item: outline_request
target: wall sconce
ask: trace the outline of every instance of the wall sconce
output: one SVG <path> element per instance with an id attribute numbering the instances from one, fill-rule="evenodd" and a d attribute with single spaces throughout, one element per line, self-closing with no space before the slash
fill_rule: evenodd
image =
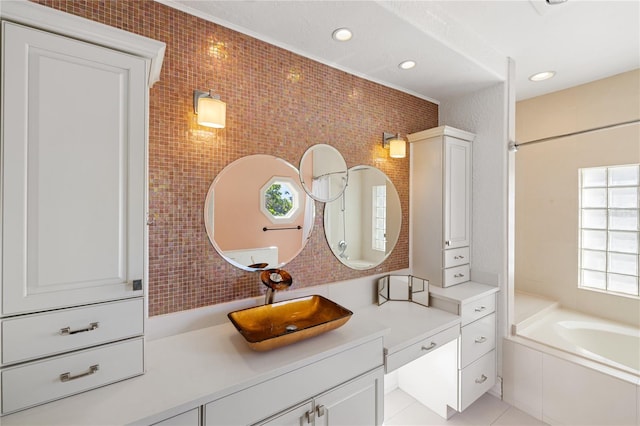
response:
<path id="1" fill-rule="evenodd" d="M 384 132 L 383 135 L 383 148 L 389 149 L 389 156 L 392 158 L 406 158 L 406 141 L 400 137 L 400 134 L 395 134 Z"/>
<path id="2" fill-rule="evenodd" d="M 194 102 L 194 111 L 197 116 L 197 123 L 200 125 L 215 128 L 224 128 L 226 119 L 226 103 L 220 100 L 220 96 L 216 94 L 212 94 L 211 91 L 207 92 L 196 90 L 195 89 L 193 98 Z"/>

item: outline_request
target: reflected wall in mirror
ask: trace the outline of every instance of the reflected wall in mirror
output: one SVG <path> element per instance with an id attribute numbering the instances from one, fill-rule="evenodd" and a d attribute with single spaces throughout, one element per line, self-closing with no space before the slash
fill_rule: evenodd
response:
<path id="1" fill-rule="evenodd" d="M 204 206 L 204 218 L 206 231 L 213 246 L 222 257 L 235 266 L 248 271 L 259 269 L 283 267 L 302 251 L 313 229 L 315 210 L 314 202 L 300 187 L 297 168 L 284 160 L 270 155 L 253 155 L 238 159 L 224 168 L 214 180 L 209 189 Z"/>
<path id="2" fill-rule="evenodd" d="M 334 255 L 344 264 L 350 268 L 360 270 L 371 269 L 384 261 L 392 251 L 399 237 L 402 220 L 400 200 L 395 187 L 389 178 L 381 171 L 375 167 L 359 165 L 348 169 L 349 184 L 339 199 L 325 205 L 324 218 L 325 236 Z"/>
<path id="3" fill-rule="evenodd" d="M 309 196 L 318 201 L 323 202 L 329 202 L 335 200 L 342 195 L 347 185 L 348 179 L 348 172 L 346 163 L 340 152 L 335 148 L 329 145 L 323 144 L 318 144 L 310 147 L 304 154 L 300 163 L 300 180 L 303 188 Z"/>

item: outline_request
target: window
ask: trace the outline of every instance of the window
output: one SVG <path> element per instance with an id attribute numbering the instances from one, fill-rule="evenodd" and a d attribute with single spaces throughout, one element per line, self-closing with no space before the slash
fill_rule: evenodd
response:
<path id="1" fill-rule="evenodd" d="M 372 200 L 373 222 L 372 249 L 378 251 L 384 252 L 386 249 L 386 185 L 374 185 L 372 188 Z"/>
<path id="2" fill-rule="evenodd" d="M 640 202 L 640 164 L 619 166 L 588 168 L 580 169 L 580 205 L 579 272 L 579 288 L 639 297 L 640 234 L 639 230 Z"/>
<path id="3" fill-rule="evenodd" d="M 260 190 L 260 208 L 263 214 L 273 223 L 293 223 L 300 212 L 300 193 L 298 185 L 290 177 L 276 177 L 271 178 Z"/>

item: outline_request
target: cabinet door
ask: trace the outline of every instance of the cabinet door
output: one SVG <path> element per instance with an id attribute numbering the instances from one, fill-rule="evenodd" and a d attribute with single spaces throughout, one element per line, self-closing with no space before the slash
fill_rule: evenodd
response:
<path id="1" fill-rule="evenodd" d="M 471 143 L 446 136 L 444 140 L 445 144 L 445 164 L 444 225 L 444 231 L 445 249 L 468 246 L 470 241 L 471 167 Z"/>
<path id="2" fill-rule="evenodd" d="M 300 426 L 313 424 L 314 415 L 313 412 L 313 406 L 312 402 L 307 402 L 278 414 L 254 425 L 255 426 Z"/>
<path id="3" fill-rule="evenodd" d="M 2 198 L 2 315 L 15 314 L 143 295 L 141 290 L 133 291 L 132 281 L 143 279 L 145 186 L 146 92 L 146 62 L 142 58 L 3 21 L 2 26 Z"/>
<path id="4" fill-rule="evenodd" d="M 193 409 L 188 411 L 166 419 L 153 424 L 152 426 L 200 426 L 200 416 L 198 407 Z"/>
<path id="5" fill-rule="evenodd" d="M 315 409 L 315 426 L 355 426 L 360 425 L 364 426 L 381 425 L 383 421 L 383 396 L 384 388 L 382 367 L 374 372 L 369 373 L 332 390 L 316 398 Z"/>

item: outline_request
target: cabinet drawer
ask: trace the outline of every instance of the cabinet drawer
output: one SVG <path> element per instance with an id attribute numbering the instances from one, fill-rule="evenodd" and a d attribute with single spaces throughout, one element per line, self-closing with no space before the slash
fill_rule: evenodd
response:
<path id="1" fill-rule="evenodd" d="M 130 340 L 27 364 L 3 370 L 1 374 L 2 396 L 2 413 L 5 414 L 71 395 L 138 375 L 143 374 L 143 337 Z"/>
<path id="2" fill-rule="evenodd" d="M 447 287 L 465 282 L 470 280 L 470 269 L 468 264 L 457 266 L 458 267 L 448 268 L 443 270 L 443 287 Z"/>
<path id="3" fill-rule="evenodd" d="M 445 250 L 444 253 L 444 267 L 448 268 L 470 263 L 469 256 L 469 246 L 455 249 Z"/>
<path id="4" fill-rule="evenodd" d="M 461 332 L 460 367 L 463 368 L 491 350 L 495 348 L 495 313 L 493 313 L 463 327 L 462 326 Z"/>
<path id="5" fill-rule="evenodd" d="M 88 306 L 2 320 L 2 364 L 4 365 L 43 357 L 137 336 L 143 334 L 143 298 L 138 298 L 104 304 Z"/>
<path id="6" fill-rule="evenodd" d="M 495 294 L 491 294 L 475 301 L 463 304 L 461 308 L 461 320 L 463 326 L 472 322 L 495 311 Z"/>
<path id="7" fill-rule="evenodd" d="M 496 374 L 496 370 L 495 349 L 488 353 L 459 372 L 460 411 L 464 410 L 482 395 L 490 389 L 495 384 Z"/>
<path id="8" fill-rule="evenodd" d="M 435 350 L 458 337 L 460 333 L 460 327 L 456 325 L 416 343 L 394 353 L 385 355 L 385 372 L 388 373 L 422 356 Z"/>

